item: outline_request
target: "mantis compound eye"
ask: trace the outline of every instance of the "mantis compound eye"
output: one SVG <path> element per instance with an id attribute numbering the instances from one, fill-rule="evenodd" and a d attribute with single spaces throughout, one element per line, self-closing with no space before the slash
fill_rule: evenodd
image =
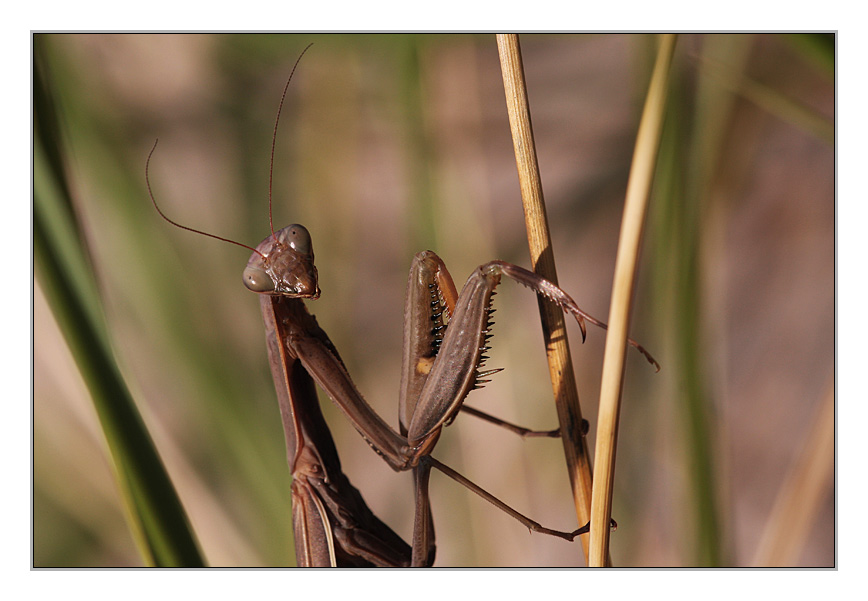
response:
<path id="1" fill-rule="evenodd" d="M 271 277 L 263 270 L 256 267 L 248 266 L 243 273 L 243 280 L 244 284 L 249 290 L 260 293 L 269 292 L 274 290 L 274 283 Z"/>
<path id="2" fill-rule="evenodd" d="M 308 255 L 312 254 L 312 248 L 311 237 L 308 231 L 303 225 L 297 224 L 293 224 L 284 228 L 280 231 L 282 240 L 298 253 Z"/>

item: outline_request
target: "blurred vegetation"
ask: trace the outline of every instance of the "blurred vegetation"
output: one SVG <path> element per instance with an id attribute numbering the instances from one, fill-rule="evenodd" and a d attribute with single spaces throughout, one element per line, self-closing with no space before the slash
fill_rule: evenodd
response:
<path id="1" fill-rule="evenodd" d="M 64 154 L 47 160 L 65 165 L 81 245 L 89 249 L 113 354 L 176 489 L 209 565 L 291 565 L 293 558 L 285 449 L 265 355 L 258 303 L 239 281 L 247 257 L 239 249 L 172 228 L 154 213 L 142 177 L 148 150 L 159 137 L 150 178 L 164 211 L 179 222 L 253 245 L 267 235 L 268 152 L 280 90 L 300 50 L 313 41 L 293 80 L 281 120 L 275 168 L 275 225 L 304 222 L 314 237 L 323 297 L 310 307 L 339 348 L 358 386 L 386 420 L 395 425 L 404 287 L 412 253 L 428 247 L 442 255 L 458 281 L 492 257 L 529 264 L 494 37 L 469 35 L 312 35 L 38 34 L 33 45 L 47 70 Z M 639 358 L 629 359 L 618 452 L 612 548 L 614 565 L 745 565 L 750 561 L 787 469 L 798 454 L 833 373 L 834 316 L 834 37 L 815 35 L 684 35 L 679 43 L 632 332 L 664 365 L 658 376 Z M 534 35 L 521 37 L 532 114 L 561 284 L 588 312 L 605 318 L 630 153 L 653 54 L 650 35 Z M 56 323 L 64 321 L 49 284 L 37 270 L 34 316 L 34 565 L 41 566 L 140 565 L 94 410 Z M 464 416 L 445 432 L 436 455 L 532 518 L 556 528 L 574 528 L 568 483 L 557 443 L 522 441 Z M 567 543 L 535 535 L 436 475 L 431 484 L 440 565 L 578 565 L 582 552 Z M 507 367 L 470 404 L 530 427 L 552 427 L 555 422 L 534 298 L 506 283 L 500 291 L 491 366 Z M 348 475 L 378 515 L 408 539 L 412 524 L 410 476 L 390 471 L 321 394 Z M 834 507 L 830 490 L 813 523 L 791 565 L 832 565 L 834 554 Z M 591 331 L 586 344 L 573 350 L 584 414 L 594 425 L 604 333 Z M 36 192 L 49 183 L 37 169 Z"/>
<path id="2" fill-rule="evenodd" d="M 90 268 L 90 260 L 79 223 L 75 216 L 69 187 L 64 175 L 62 136 L 46 84 L 48 80 L 40 66 L 42 57 L 37 54 L 34 81 L 35 144 L 34 150 L 34 253 L 42 287 L 64 334 L 66 341 L 93 400 L 124 498 L 127 515 L 141 555 L 149 565 L 168 567 L 201 567 L 203 562 L 180 502 L 113 359 L 104 325 L 102 311 Z"/>

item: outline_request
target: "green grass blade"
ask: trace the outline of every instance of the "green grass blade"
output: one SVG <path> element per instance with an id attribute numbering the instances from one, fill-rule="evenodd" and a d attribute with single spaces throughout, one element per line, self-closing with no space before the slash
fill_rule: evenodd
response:
<path id="1" fill-rule="evenodd" d="M 34 139 L 34 213 L 33 228 L 36 274 L 90 393 L 103 430 L 126 507 L 129 523 L 145 562 L 157 566 L 203 566 L 203 560 L 183 508 L 116 364 L 109 344 L 100 301 L 81 231 L 75 218 L 68 186 L 62 170 L 63 149 L 60 143 L 60 132 L 45 81 L 37 59 L 34 76 L 35 132 Z"/>

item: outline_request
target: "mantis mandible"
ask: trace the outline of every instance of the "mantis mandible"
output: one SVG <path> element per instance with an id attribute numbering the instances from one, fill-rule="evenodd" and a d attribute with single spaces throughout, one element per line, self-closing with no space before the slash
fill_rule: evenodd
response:
<path id="1" fill-rule="evenodd" d="M 279 119 L 290 80 L 307 47 L 295 64 L 283 92 L 273 133 L 269 187 L 269 218 L 272 233 L 255 248 L 182 225 L 168 218 L 157 205 L 148 180 L 148 167 L 157 143 L 147 158 L 145 173 L 149 195 L 161 217 L 178 227 L 253 250 L 243 274 L 244 286 L 260 295 L 268 352 L 283 422 L 292 481 L 293 524 L 298 563 L 305 566 L 430 566 L 434 562 L 435 542 L 428 493 L 430 470 L 435 467 L 522 522 L 528 529 L 570 540 L 588 530 L 588 524 L 572 532 L 553 531 L 523 516 L 431 456 L 443 427 L 451 423 L 462 409 L 524 435 L 554 435 L 526 430 L 462 406 L 468 394 L 501 369 L 483 369 L 491 333 L 491 300 L 503 275 L 542 295 L 576 318 L 585 339 L 585 320 L 603 328 L 607 325 L 582 311 L 565 291 L 531 271 L 502 261 L 490 261 L 473 271 L 459 294 L 443 261 L 432 251 L 419 252 L 412 261 L 406 294 L 402 373 L 399 397 L 399 431 L 394 430 L 373 410 L 354 385 L 334 345 L 304 305 L 304 299 L 316 300 L 320 295 L 311 236 L 305 227 L 295 223 L 275 232 L 270 214 L 274 152 Z M 411 546 L 375 516 L 343 473 L 335 446 L 319 407 L 314 383 L 324 390 L 373 449 L 396 471 L 413 470 L 416 514 Z M 659 369 L 655 360 L 637 342 L 628 341 Z"/>

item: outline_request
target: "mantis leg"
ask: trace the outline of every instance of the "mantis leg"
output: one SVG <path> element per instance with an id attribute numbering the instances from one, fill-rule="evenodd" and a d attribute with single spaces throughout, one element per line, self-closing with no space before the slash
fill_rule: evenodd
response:
<path id="1" fill-rule="evenodd" d="M 412 542 L 412 555 L 411 566 L 416 567 L 430 567 L 434 563 L 436 549 L 434 528 L 430 505 L 429 492 L 430 464 L 422 462 L 413 469 L 415 509 L 414 530 Z"/>
<path id="2" fill-rule="evenodd" d="M 405 306 L 404 350 L 399 405 L 400 433 L 408 437 L 409 446 L 414 449 L 431 448 L 442 427 L 452 421 L 460 409 L 524 435 L 530 435 L 530 431 L 462 405 L 466 396 L 485 382 L 482 378 L 501 370 L 483 370 L 492 321 L 491 299 L 502 275 L 506 275 L 550 299 L 575 316 L 585 335 L 584 318 L 596 324 L 604 324 L 583 312 L 567 294 L 540 276 L 516 266 L 498 261 L 481 266 L 471 275 L 460 295 L 443 261 L 432 251 L 416 254 L 410 269 Z M 416 525 L 414 533 L 414 566 L 421 560 L 419 541 L 423 540 L 430 517 L 427 489 L 429 467 L 435 467 L 520 521 L 532 530 L 572 540 L 575 535 L 587 531 L 588 525 L 570 534 L 546 528 L 515 511 L 453 470 L 430 457 L 430 451 L 418 452 L 416 488 Z M 588 423 L 583 419 L 582 434 L 587 433 Z M 540 434 L 557 436 L 560 430 Z M 417 475 L 422 469 L 426 470 L 421 478 Z"/>
<path id="3" fill-rule="evenodd" d="M 427 466 L 434 467 L 454 480 L 460 483 L 487 501 L 494 505 L 526 526 L 529 530 L 557 537 L 569 541 L 573 541 L 575 537 L 589 531 L 589 524 L 571 532 L 565 532 L 547 528 L 510 507 L 456 471 L 430 456 L 422 458 L 421 464 Z"/>
<path id="4" fill-rule="evenodd" d="M 522 437 L 537 437 L 560 438 L 560 428 L 549 430 L 534 430 L 520 426 L 511 423 L 466 405 L 462 405 L 461 410 L 469 414 L 488 422 L 504 428 Z M 583 434 L 587 434 L 589 427 L 587 420 L 583 420 Z"/>
<path id="5" fill-rule="evenodd" d="M 402 430 L 406 428 L 409 445 L 414 447 L 423 443 L 454 418 L 469 393 L 479 386 L 479 379 L 494 372 L 483 370 L 492 322 L 491 299 L 502 276 L 506 276 L 544 296 L 575 317 L 585 335 L 585 320 L 605 328 L 604 323 L 583 312 L 568 294 L 541 276 L 520 267 L 500 261 L 493 261 L 477 268 L 470 276 L 461 292 L 454 301 L 454 286 L 442 261 L 433 253 L 429 251 L 415 256 L 408 289 L 408 324 L 405 328 L 404 365 L 402 375 Z M 631 340 L 632 344 L 653 364 L 658 364 L 641 346 Z M 427 292 L 430 299 L 426 304 L 421 300 Z"/>

